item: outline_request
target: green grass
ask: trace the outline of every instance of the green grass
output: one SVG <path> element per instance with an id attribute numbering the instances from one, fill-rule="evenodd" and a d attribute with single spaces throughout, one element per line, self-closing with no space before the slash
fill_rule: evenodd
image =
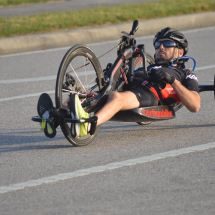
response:
<path id="1" fill-rule="evenodd" d="M 51 32 L 60 30 L 71 29 L 88 26 L 98 26 L 106 24 L 110 24 L 131 21 L 136 19 L 139 20 L 151 19 L 161 17 L 166 17 L 176 15 L 189 14 L 202 12 L 209 11 L 215 11 L 215 0 L 179 0 L 163 0 L 156 2 L 149 2 L 138 4 L 128 4 L 117 6 L 105 7 L 101 6 L 91 9 L 86 9 L 78 11 L 69 12 L 49 13 L 30 16 L 17 17 L 5 18 L 0 18 L 0 37 L 9 37 L 17 35 L 34 34 L 34 33 Z"/>
<path id="2" fill-rule="evenodd" d="M 18 5 L 27 4 L 42 3 L 50 2 L 59 1 L 63 1 L 61 0 L 0 0 L 0 6 L 7 6 Z"/>

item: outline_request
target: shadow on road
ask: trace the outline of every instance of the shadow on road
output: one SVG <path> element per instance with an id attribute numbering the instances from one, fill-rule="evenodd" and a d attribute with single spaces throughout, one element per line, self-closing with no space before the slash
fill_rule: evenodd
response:
<path id="1" fill-rule="evenodd" d="M 38 150 L 51 149 L 55 149 L 70 148 L 75 146 L 69 145 L 35 145 L 33 146 L 29 146 L 13 147 L 1 147 L 0 149 L 0 153 L 10 152 L 15 151 L 19 151 L 34 150 Z"/>
<path id="2" fill-rule="evenodd" d="M 60 138 L 59 135 L 52 139 L 48 138 L 40 131 L 32 131 L 34 130 L 23 131 L 16 129 L 12 130 L 14 131 L 8 130 L 7 132 L 6 128 L 1 134 L 0 141 L 0 153 L 25 150 L 34 150 L 55 149 L 59 149 L 75 147 L 69 143 L 61 134 Z M 56 142 L 61 141 L 65 139 L 65 143 L 67 143 L 67 145 L 56 144 Z M 55 144 L 54 145 L 44 144 L 48 142 L 49 143 L 54 142 Z"/>
<path id="3" fill-rule="evenodd" d="M 172 125 L 172 124 L 169 126 L 165 125 L 155 124 L 152 122 L 151 124 L 142 126 L 135 123 L 133 124 L 123 125 L 109 126 L 101 127 L 101 129 L 99 130 L 113 129 L 115 130 L 111 130 L 110 132 L 119 132 L 115 129 L 117 128 L 128 128 L 132 127 L 133 128 L 138 128 L 138 127 L 142 129 L 146 129 L 147 128 L 149 130 L 164 130 L 181 129 L 186 129 L 197 128 L 214 127 L 215 125 L 215 124 L 211 124 L 197 125 Z M 128 130 L 131 131 L 136 131 L 135 129 L 131 130 L 131 129 Z"/>
<path id="4" fill-rule="evenodd" d="M 14 129 L 13 131 L 5 129 L 1 134 L 0 143 L 0 153 L 11 152 L 15 151 L 36 150 L 59 149 L 70 148 L 75 147 L 69 143 L 63 135 L 60 129 L 59 132 L 55 138 L 51 139 L 45 137 L 41 131 L 37 131 L 33 130 L 23 131 L 18 129 Z M 142 135 L 147 135 L 141 131 L 146 131 L 150 137 L 152 131 L 162 131 L 162 132 L 166 130 L 169 135 L 169 130 L 177 130 L 197 128 L 201 128 L 214 127 L 215 124 L 191 125 L 168 125 L 170 126 L 164 125 L 151 123 L 150 125 L 145 126 L 141 126 L 135 123 L 133 124 L 106 126 L 101 127 L 99 134 L 100 137 L 102 137 L 102 132 L 108 133 L 112 133 L 111 138 L 115 139 L 116 138 L 125 138 L 125 136 L 121 134 L 125 132 L 129 135 L 132 134 L 131 137 L 135 135 L 135 132 L 139 134 L 140 130 L 142 133 Z M 61 141 L 65 141 L 66 145 L 61 145 Z M 51 145 L 52 142 L 55 145 Z M 46 143 L 50 143 L 50 145 Z"/>

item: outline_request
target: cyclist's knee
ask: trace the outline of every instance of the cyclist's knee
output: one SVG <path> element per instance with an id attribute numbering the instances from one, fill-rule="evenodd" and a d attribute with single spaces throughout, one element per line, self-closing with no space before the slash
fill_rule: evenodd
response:
<path id="1" fill-rule="evenodd" d="M 120 93 L 116 91 L 112 91 L 109 95 L 108 100 L 110 101 L 114 101 L 119 102 L 121 98 L 121 97 Z"/>
<path id="2" fill-rule="evenodd" d="M 110 93 L 109 96 L 108 100 L 109 102 L 113 102 L 118 108 L 121 108 L 123 104 L 123 97 L 121 93 L 116 91 L 114 91 Z"/>

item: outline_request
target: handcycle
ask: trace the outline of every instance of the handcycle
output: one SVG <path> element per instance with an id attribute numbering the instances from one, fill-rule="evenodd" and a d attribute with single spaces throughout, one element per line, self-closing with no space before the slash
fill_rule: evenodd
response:
<path id="1" fill-rule="evenodd" d="M 133 23 L 132 29 L 129 33 L 122 31 L 122 36 L 117 46 L 117 59 L 112 63 L 108 63 L 105 69 L 102 69 L 98 58 L 90 48 L 81 44 L 76 45 L 70 48 L 62 59 L 58 72 L 56 82 L 55 97 L 56 109 L 49 110 L 50 116 L 45 122 L 52 126 L 59 124 L 64 135 L 69 142 L 75 146 L 84 146 L 92 142 L 99 132 L 100 126 L 97 126 L 94 134 L 87 134 L 86 136 L 76 138 L 72 137 L 71 132 L 72 123 L 80 123 L 91 122 L 86 119 L 75 119 L 71 117 L 70 110 L 65 105 L 70 95 L 75 93 L 79 96 L 83 109 L 92 116 L 103 107 L 107 100 L 108 96 L 111 91 L 123 91 L 126 85 L 139 81 L 143 82 L 143 76 L 145 80 L 150 80 L 150 77 L 147 71 L 147 67 L 155 63 L 153 57 L 145 51 L 145 47 L 144 44 L 136 44 L 136 40 L 132 37 L 138 29 L 138 22 L 136 19 Z M 125 111 L 120 111 L 111 118 L 110 121 L 135 122 L 141 125 L 146 125 L 154 121 L 167 120 L 175 118 L 175 113 L 184 106 L 180 103 L 172 105 L 166 105 L 163 101 L 159 88 L 159 84 L 154 85 L 160 99 L 159 106 L 143 107 Z M 214 85 L 199 85 L 199 91 L 215 91 Z M 195 60 L 190 57 L 185 56 L 180 59 L 174 59 L 185 62 L 190 58 L 194 61 L 193 71 L 195 68 Z M 44 122 L 43 118 L 35 116 L 31 120 L 38 122 Z M 50 136 L 54 137 L 56 133 Z"/>

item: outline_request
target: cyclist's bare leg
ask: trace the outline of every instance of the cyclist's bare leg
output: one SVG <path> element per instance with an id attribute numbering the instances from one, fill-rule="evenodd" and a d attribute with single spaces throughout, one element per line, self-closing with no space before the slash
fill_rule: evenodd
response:
<path id="1" fill-rule="evenodd" d="M 70 99 L 70 97 L 68 97 L 68 99 L 63 103 L 62 107 L 64 108 L 68 108 L 68 103 Z"/>
<path id="2" fill-rule="evenodd" d="M 99 125 L 107 121 L 113 117 L 116 113 L 122 110 L 128 110 L 136 108 L 138 108 L 140 104 L 135 94 L 129 91 L 121 92 L 120 92 L 115 91 L 111 92 L 108 98 L 108 100 L 104 107 L 97 113 L 96 114 L 97 118 L 98 116 L 97 125 Z"/>

